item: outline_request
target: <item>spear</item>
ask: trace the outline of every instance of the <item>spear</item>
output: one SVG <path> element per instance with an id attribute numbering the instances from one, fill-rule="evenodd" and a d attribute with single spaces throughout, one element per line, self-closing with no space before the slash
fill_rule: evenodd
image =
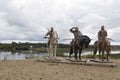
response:
<path id="1" fill-rule="evenodd" d="M 72 40 L 74 38 L 65 38 L 67 39 L 62 39 L 65 40 Z"/>
<path id="2" fill-rule="evenodd" d="M 112 41 L 116 41 L 110 38 L 106 38 Z"/>
<path id="3" fill-rule="evenodd" d="M 50 31 L 48 28 L 46 29 L 49 31 Z"/>

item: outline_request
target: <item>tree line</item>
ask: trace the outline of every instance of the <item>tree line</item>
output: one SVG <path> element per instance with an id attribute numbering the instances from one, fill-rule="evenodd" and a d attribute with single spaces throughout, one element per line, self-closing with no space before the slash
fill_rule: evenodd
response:
<path id="1" fill-rule="evenodd" d="M 0 50 L 3 51 L 18 51 L 25 50 L 23 51 L 33 49 L 33 50 L 36 49 L 42 49 L 43 47 L 43 49 L 46 48 L 47 48 L 47 44 L 45 43 L 31 43 L 27 42 L 23 43 L 22 42 L 16 43 L 17 42 L 14 42 L 10 43 L 0 43 Z M 63 44 L 59 43 L 58 46 L 58 48 L 69 48 L 69 44 Z M 116 50 L 120 50 L 120 46 L 118 45 L 113 45 L 112 44 L 111 49 Z M 88 50 L 92 50 L 93 49 L 93 45 L 89 45 L 89 46 Z"/>
<path id="2" fill-rule="evenodd" d="M 22 42 L 16 43 L 18 42 L 14 42 L 10 43 L 0 43 L 0 50 L 3 51 L 16 51 L 25 50 L 23 51 L 27 50 L 34 49 L 47 48 L 47 44 L 45 43 L 31 43 L 27 42 L 23 43 Z M 59 44 L 58 47 L 61 48 L 66 48 L 70 46 L 67 44 Z"/>

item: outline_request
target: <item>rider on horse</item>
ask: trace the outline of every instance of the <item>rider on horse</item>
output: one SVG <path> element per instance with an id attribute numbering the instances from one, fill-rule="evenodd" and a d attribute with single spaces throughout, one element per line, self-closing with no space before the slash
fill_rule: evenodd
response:
<path id="1" fill-rule="evenodd" d="M 101 26 L 101 30 L 99 30 L 98 35 L 98 39 L 100 44 L 102 42 L 103 45 L 106 41 L 107 33 L 107 32 L 104 28 L 104 26 Z"/>
<path id="2" fill-rule="evenodd" d="M 70 33 L 71 32 L 74 34 L 74 38 L 70 44 L 71 45 L 79 44 L 78 43 L 78 39 L 79 41 L 80 36 L 82 36 L 82 33 L 80 32 L 78 27 L 74 27 L 70 29 Z"/>

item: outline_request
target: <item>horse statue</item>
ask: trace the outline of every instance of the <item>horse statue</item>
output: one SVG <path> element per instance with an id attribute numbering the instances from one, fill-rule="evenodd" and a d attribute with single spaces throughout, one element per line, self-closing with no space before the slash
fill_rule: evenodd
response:
<path id="1" fill-rule="evenodd" d="M 70 46 L 70 49 L 69 58 L 71 58 L 71 56 L 74 52 L 74 57 L 77 61 L 78 59 L 78 54 L 77 56 L 79 50 L 79 60 L 81 60 L 81 55 L 83 48 L 88 48 L 89 44 L 91 40 L 88 36 L 84 35 L 80 36 L 82 37 L 79 37 L 78 44 L 71 44 L 73 43 L 73 39 Z"/>
<path id="2" fill-rule="evenodd" d="M 93 48 L 94 47 L 93 52 L 93 56 L 94 60 L 97 52 L 98 49 L 99 51 L 99 59 L 103 59 L 101 60 L 104 61 L 105 55 L 104 57 L 105 53 L 106 50 L 106 54 L 107 58 L 106 56 L 107 61 L 109 61 L 109 58 L 111 49 L 109 37 L 108 39 L 107 37 L 104 43 L 101 41 L 100 43 L 98 40 L 94 42 Z M 101 53 L 102 51 L 102 55 L 101 57 Z"/>

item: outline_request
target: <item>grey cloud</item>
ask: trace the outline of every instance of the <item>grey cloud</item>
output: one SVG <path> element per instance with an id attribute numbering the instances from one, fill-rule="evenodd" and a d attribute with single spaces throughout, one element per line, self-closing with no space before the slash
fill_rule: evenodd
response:
<path id="1" fill-rule="evenodd" d="M 1 35 L 0 40 L 31 40 L 29 41 L 45 40 L 41 37 L 43 37 L 47 31 L 47 28 L 54 27 L 57 32 L 58 32 L 59 36 L 61 39 L 68 38 L 72 38 L 73 36 L 73 34 L 69 32 L 69 29 L 74 26 L 78 26 L 83 34 L 85 34 L 96 40 L 97 38 L 97 33 L 100 28 L 101 25 L 105 25 L 105 27 L 108 31 L 109 33 L 109 37 L 110 37 L 119 41 L 120 41 L 119 37 L 117 35 L 119 34 L 119 30 L 118 32 L 114 32 L 114 30 L 116 31 L 120 25 L 119 23 L 120 19 L 120 12 L 119 5 L 120 1 L 118 0 L 93 0 L 48 0 L 19 0 L 21 1 L 15 0 L 0 0 L 0 33 Z"/>

